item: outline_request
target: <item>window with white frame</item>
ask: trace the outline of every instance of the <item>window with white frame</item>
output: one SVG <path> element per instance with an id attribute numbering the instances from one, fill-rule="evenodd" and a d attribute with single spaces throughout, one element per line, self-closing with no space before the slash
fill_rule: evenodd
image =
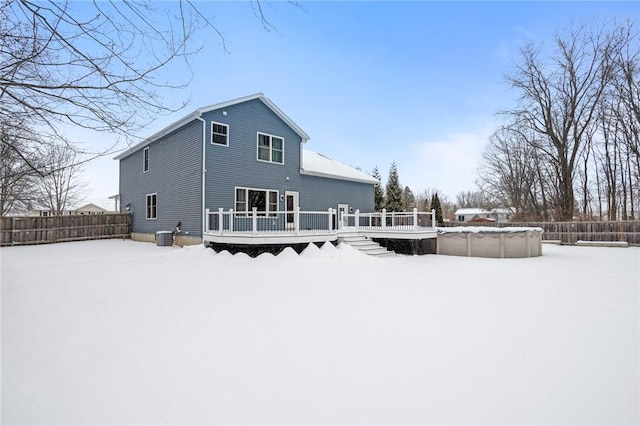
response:
<path id="1" fill-rule="evenodd" d="M 146 219 L 150 220 L 152 219 L 156 219 L 157 217 L 157 193 L 152 193 L 154 194 L 147 194 L 146 197 Z"/>
<path id="2" fill-rule="evenodd" d="M 143 151 L 143 172 L 145 173 L 149 171 L 149 149 L 147 146 Z"/>
<path id="3" fill-rule="evenodd" d="M 263 161 L 281 164 L 284 164 L 284 139 L 280 137 L 262 133 L 258 133 L 257 150 L 258 150 L 257 155 L 258 160 Z"/>
<path id="4" fill-rule="evenodd" d="M 211 122 L 211 143 L 214 144 L 228 146 L 229 142 L 228 138 L 229 138 L 229 125 L 213 122 Z"/>
<path id="5" fill-rule="evenodd" d="M 252 212 L 254 207 L 255 207 L 259 215 L 263 216 L 269 214 L 276 213 L 278 210 L 278 191 L 267 190 L 246 188 L 236 188 L 235 201 L 235 211 L 239 214 L 247 214 Z"/>

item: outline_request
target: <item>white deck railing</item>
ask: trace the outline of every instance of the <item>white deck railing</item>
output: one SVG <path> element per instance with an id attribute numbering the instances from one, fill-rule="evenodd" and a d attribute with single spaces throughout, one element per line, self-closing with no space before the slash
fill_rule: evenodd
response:
<path id="1" fill-rule="evenodd" d="M 419 212 L 415 209 L 411 212 L 387 212 L 384 208 L 381 212 L 369 213 L 360 213 L 357 209 L 354 214 L 344 214 L 342 222 L 343 226 L 351 227 L 357 230 L 398 231 L 416 231 L 421 228 L 435 228 L 436 224 L 435 211 L 427 212 Z"/>
<path id="2" fill-rule="evenodd" d="M 327 211 L 303 212 L 298 208 L 292 212 L 260 212 L 255 208 L 250 212 L 235 212 L 231 209 L 226 212 L 221 208 L 216 211 L 206 210 L 206 233 L 224 234 L 231 233 L 244 233 L 255 234 L 272 233 L 296 235 L 302 233 L 330 233 L 334 231 L 335 210 L 329 208 Z"/>
<path id="3" fill-rule="evenodd" d="M 302 212 L 298 207 L 292 212 L 258 212 L 256 208 L 249 212 L 235 212 L 231 209 L 226 211 L 219 207 L 218 211 L 207 209 L 205 221 L 205 233 L 222 235 L 227 234 L 280 234 L 297 235 L 307 233 L 334 233 L 340 230 L 402 231 L 417 231 L 422 228 L 435 228 L 435 211 L 427 212 L 418 212 L 416 208 L 411 212 L 387 212 L 384 208 L 382 212 L 368 213 L 361 213 L 357 209 L 354 214 L 344 213 L 338 222 L 336 210 Z"/>

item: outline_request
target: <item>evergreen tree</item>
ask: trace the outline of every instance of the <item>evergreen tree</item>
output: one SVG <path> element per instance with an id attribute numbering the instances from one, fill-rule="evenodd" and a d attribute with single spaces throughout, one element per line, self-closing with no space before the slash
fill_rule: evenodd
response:
<path id="1" fill-rule="evenodd" d="M 443 226 L 443 217 L 441 204 L 439 199 L 437 193 L 434 193 L 434 194 L 431 201 L 431 209 L 436 211 L 435 212 L 436 220 L 436 225 L 439 226 Z"/>
<path id="2" fill-rule="evenodd" d="M 388 179 L 385 192 L 386 194 L 386 198 L 385 207 L 388 212 L 395 212 L 402 211 L 403 207 L 403 191 L 401 186 L 399 182 L 396 163 L 394 161 L 390 168 Z"/>
<path id="3" fill-rule="evenodd" d="M 372 176 L 380 182 L 374 185 L 374 193 L 375 207 L 375 211 L 381 211 L 384 207 L 384 192 L 380 183 L 381 182 L 381 178 L 378 167 L 376 165 L 372 172 Z"/>
<path id="4" fill-rule="evenodd" d="M 417 207 L 416 200 L 416 198 L 411 190 L 408 186 L 405 186 L 403 194 L 403 210 L 406 211 L 411 211 L 415 208 Z"/>

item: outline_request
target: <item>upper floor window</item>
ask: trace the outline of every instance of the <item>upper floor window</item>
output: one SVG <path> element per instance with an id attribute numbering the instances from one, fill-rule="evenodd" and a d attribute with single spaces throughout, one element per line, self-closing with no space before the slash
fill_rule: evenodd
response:
<path id="1" fill-rule="evenodd" d="M 157 193 L 152 193 L 154 194 L 147 194 L 146 197 L 146 219 L 156 219 L 157 217 Z"/>
<path id="2" fill-rule="evenodd" d="M 228 138 L 229 136 L 229 125 L 213 122 L 211 124 L 211 143 L 215 144 L 228 146 L 229 142 Z"/>
<path id="3" fill-rule="evenodd" d="M 143 151 L 143 172 L 145 173 L 149 171 L 149 149 L 147 146 Z"/>
<path id="4" fill-rule="evenodd" d="M 258 137 L 257 148 L 258 152 L 257 154 L 258 160 L 281 164 L 284 164 L 284 138 L 261 133 L 258 133 Z"/>

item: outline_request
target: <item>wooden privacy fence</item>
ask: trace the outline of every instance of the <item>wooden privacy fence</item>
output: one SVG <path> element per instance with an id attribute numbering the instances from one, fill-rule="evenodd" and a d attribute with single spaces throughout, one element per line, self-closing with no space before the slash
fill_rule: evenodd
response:
<path id="1" fill-rule="evenodd" d="M 449 223 L 444 226 L 486 226 L 509 227 L 541 227 L 544 231 L 543 236 L 543 240 L 558 240 L 566 244 L 574 244 L 578 241 L 624 242 L 625 241 L 630 245 L 640 245 L 640 221 L 635 220 L 633 221 L 602 221 L 568 222 L 545 222 L 491 223 Z"/>
<path id="2" fill-rule="evenodd" d="M 113 238 L 130 238 L 131 230 L 131 215 L 127 213 L 116 213 L 112 214 L 81 215 L 63 216 L 37 217 L 0 217 L 1 246 L 35 244 Z"/>

